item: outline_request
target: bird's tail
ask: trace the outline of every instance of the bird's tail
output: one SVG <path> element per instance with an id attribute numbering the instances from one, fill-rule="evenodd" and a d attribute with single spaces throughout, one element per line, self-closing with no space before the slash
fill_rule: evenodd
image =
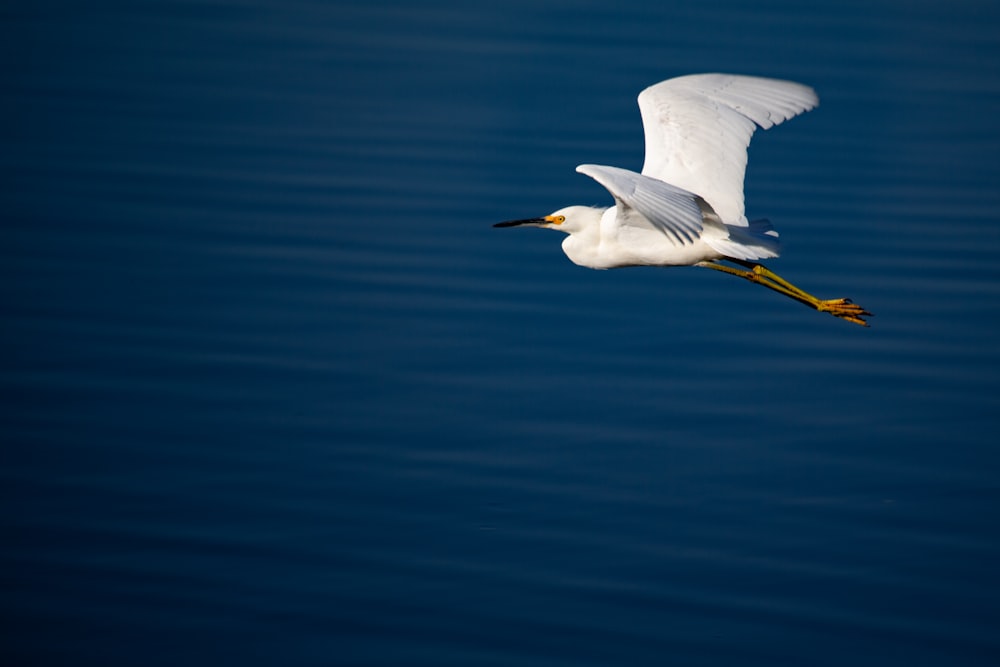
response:
<path id="1" fill-rule="evenodd" d="M 778 257 L 780 253 L 780 242 L 777 234 L 769 220 L 765 219 L 750 221 L 747 226 L 725 225 L 729 238 L 713 239 L 711 244 L 713 248 L 727 256 L 744 260 L 753 261 Z"/>

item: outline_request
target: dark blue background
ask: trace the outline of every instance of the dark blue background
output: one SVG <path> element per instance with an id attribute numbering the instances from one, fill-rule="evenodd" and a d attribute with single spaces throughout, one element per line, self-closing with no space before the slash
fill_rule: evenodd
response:
<path id="1" fill-rule="evenodd" d="M 454 2 L 28 2 L 2 9 L 1 283 L 3 312 L 0 637 L 5 664 L 695 665 L 994 664 L 1000 659 L 998 420 L 1000 63 L 1000 6 L 983 2 L 508 2 L 490 7 Z M 491 229 L 494 221 L 545 214 L 570 203 L 608 204 L 607 192 L 572 169 L 583 162 L 638 168 L 643 156 L 636 93 L 658 80 L 701 71 L 729 71 L 802 80 L 820 92 L 820 108 L 754 140 L 747 180 L 748 215 L 773 219 L 787 253 L 771 267 L 822 297 L 850 296 L 877 314 L 868 330 L 826 317 L 743 281 L 699 269 L 587 271 L 566 261 L 552 232 Z"/>

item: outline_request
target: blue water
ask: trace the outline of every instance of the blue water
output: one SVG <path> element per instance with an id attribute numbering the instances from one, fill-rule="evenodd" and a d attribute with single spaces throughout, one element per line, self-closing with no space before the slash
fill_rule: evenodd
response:
<path id="1" fill-rule="evenodd" d="M 1000 4 L 972 2 L 695 3 L 507 2 L 495 7 L 455 2 L 10 2 L 3 10 L 0 286 L 3 307 L 0 656 L 9 665 L 984 665 L 1000 663 L 1000 444 L 1000 224 Z M 877 314 L 868 330 L 822 315 L 744 281 L 700 269 L 588 271 L 566 261 L 552 231 L 492 229 L 492 222 L 544 214 L 571 203 L 608 204 L 606 191 L 572 169 L 581 162 L 639 168 L 643 145 L 635 94 L 659 79 L 708 70 L 803 80 L 820 92 L 821 107 L 753 140 L 747 182 L 748 215 L 772 219 L 786 250 L 771 268 L 824 297 L 849 296 Z"/>

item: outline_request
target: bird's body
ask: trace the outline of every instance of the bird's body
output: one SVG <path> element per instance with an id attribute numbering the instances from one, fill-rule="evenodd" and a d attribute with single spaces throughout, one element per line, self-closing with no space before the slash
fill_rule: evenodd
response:
<path id="1" fill-rule="evenodd" d="M 641 234 L 617 223 L 618 212 L 616 207 L 604 208 L 568 207 L 553 214 L 582 222 L 580 230 L 567 235 L 562 244 L 563 251 L 574 264 L 593 269 L 606 269 L 633 266 L 687 266 L 711 259 L 721 259 L 723 255 L 711 247 L 707 240 L 712 230 L 704 230 L 700 236 L 691 238 L 688 244 L 677 246 L 662 234 Z"/>
<path id="2" fill-rule="evenodd" d="M 757 259 L 777 256 L 777 237 L 766 220 L 755 221 L 746 227 L 724 225 L 710 210 L 703 211 L 702 231 L 678 238 L 656 230 L 648 230 L 620 224 L 618 207 L 601 208 L 572 206 L 553 213 L 574 221 L 579 221 L 580 229 L 567 235 L 562 244 L 563 251 L 574 264 L 594 269 L 606 269 L 633 266 L 691 266 L 701 262 L 720 260 L 735 254 L 742 259 Z"/>
<path id="3" fill-rule="evenodd" d="M 690 266 L 702 261 L 721 259 L 722 255 L 707 242 L 705 233 L 683 246 L 675 247 L 663 238 L 637 239 L 632 235 L 621 233 L 623 229 L 616 221 L 617 213 L 615 207 L 602 210 L 598 209 L 591 213 L 575 213 L 588 219 L 592 216 L 596 221 L 589 221 L 587 226 L 579 232 L 568 235 L 562 242 L 562 250 L 572 262 L 580 266 L 595 269 L 607 269 L 634 266 Z"/>
<path id="4" fill-rule="evenodd" d="M 817 106 L 818 98 L 811 88 L 794 82 L 725 74 L 702 74 L 669 79 L 644 90 L 638 98 L 645 134 L 646 155 L 642 174 L 620 168 L 588 164 L 578 166 L 576 170 L 595 179 L 615 197 L 615 206 L 608 208 L 570 206 L 543 217 L 497 223 L 501 227 L 527 225 L 557 229 L 568 234 L 561 247 L 572 262 L 588 268 L 603 269 L 631 266 L 703 266 L 735 274 L 766 286 L 818 309 L 860 324 L 867 312 L 845 299 L 819 300 L 790 284 L 755 262 L 779 256 L 778 236 L 767 220 L 747 221 L 744 210 L 743 184 L 749 141 L 757 126 L 767 129 Z M 740 265 L 742 270 L 720 264 L 720 260 Z"/>

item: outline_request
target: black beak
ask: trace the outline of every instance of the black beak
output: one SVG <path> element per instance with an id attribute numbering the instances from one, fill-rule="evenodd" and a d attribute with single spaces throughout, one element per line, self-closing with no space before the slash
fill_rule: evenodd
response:
<path id="1" fill-rule="evenodd" d="M 512 227 L 524 225 L 541 225 L 548 224 L 549 221 L 544 218 L 534 218 L 532 219 L 526 219 L 507 221 L 494 224 L 493 227 L 499 228 L 504 227 Z"/>

